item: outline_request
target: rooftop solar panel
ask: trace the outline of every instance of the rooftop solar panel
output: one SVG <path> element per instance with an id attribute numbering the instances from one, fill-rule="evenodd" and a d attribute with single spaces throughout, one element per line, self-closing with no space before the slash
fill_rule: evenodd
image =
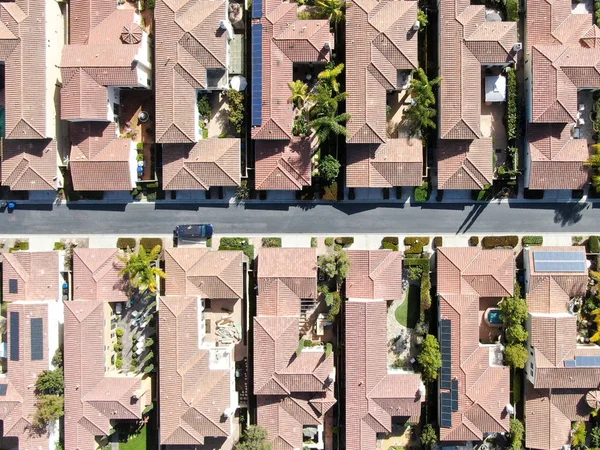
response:
<path id="1" fill-rule="evenodd" d="M 9 293 L 13 294 L 17 294 L 18 292 L 18 280 L 16 279 L 9 279 Z"/>
<path id="2" fill-rule="evenodd" d="M 15 361 L 19 361 L 20 353 L 19 355 L 20 345 L 20 330 L 19 323 L 20 321 L 19 312 L 10 312 L 10 331 L 9 329 L 10 336 L 10 360 Z"/>
<path id="3" fill-rule="evenodd" d="M 262 77 L 263 63 L 263 56 L 262 37 L 263 31 L 262 24 L 258 23 L 252 25 L 252 65 L 251 82 L 252 86 L 251 91 L 252 96 L 251 101 L 251 126 L 262 126 L 262 101 L 263 81 Z"/>
<path id="4" fill-rule="evenodd" d="M 450 393 L 440 393 L 440 423 L 441 427 L 446 428 L 452 428 L 452 419 L 451 398 Z"/>
<path id="5" fill-rule="evenodd" d="M 457 378 L 452 380 L 451 399 L 451 408 L 453 412 L 459 411 L 458 410 L 458 382 Z"/>
<path id="6" fill-rule="evenodd" d="M 252 4 L 252 17 L 253 19 L 257 18 L 261 18 L 263 14 L 263 1 L 261 0 L 254 0 Z"/>
<path id="7" fill-rule="evenodd" d="M 554 251 L 536 251 L 533 255 L 535 272 L 586 272 L 587 266 L 584 252 Z"/>
<path id="8" fill-rule="evenodd" d="M 568 368 L 576 367 L 576 361 L 574 360 L 567 360 L 565 361 L 564 362 L 564 366 Z"/>
<path id="9" fill-rule="evenodd" d="M 6 384 L 0 384 L 0 396 L 6 396 L 8 385 Z"/>
<path id="10" fill-rule="evenodd" d="M 31 321 L 31 360 L 43 360 L 44 354 L 43 324 L 43 318 L 32 318 Z"/>
<path id="11" fill-rule="evenodd" d="M 577 367 L 600 367 L 600 356 L 591 356 L 584 355 L 580 356 L 576 356 L 575 359 L 575 363 Z"/>

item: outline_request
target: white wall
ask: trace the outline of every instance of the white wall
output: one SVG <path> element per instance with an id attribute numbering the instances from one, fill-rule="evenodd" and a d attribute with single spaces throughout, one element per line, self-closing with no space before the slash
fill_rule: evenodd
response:
<path id="1" fill-rule="evenodd" d="M 59 125 L 56 120 L 60 115 L 60 111 L 58 105 L 55 101 L 55 95 L 58 91 L 57 83 L 61 80 L 60 67 L 59 69 L 64 44 L 65 32 L 65 21 L 58 2 L 54 1 L 44 1 L 45 9 L 45 19 L 46 41 L 45 45 L 46 95 L 46 137 L 51 138 L 61 137 L 57 135 L 57 128 Z"/>
<path id="2" fill-rule="evenodd" d="M 136 143 L 130 140 L 130 157 L 129 164 L 130 168 L 131 186 L 133 188 L 135 187 L 138 179 L 137 172 L 137 152 Z"/>
<path id="3" fill-rule="evenodd" d="M 107 119 L 110 123 L 114 121 L 114 104 L 120 104 L 120 88 L 112 86 L 108 86 L 107 89 L 108 96 L 107 101 Z M 118 128 L 118 123 L 117 126 Z"/>

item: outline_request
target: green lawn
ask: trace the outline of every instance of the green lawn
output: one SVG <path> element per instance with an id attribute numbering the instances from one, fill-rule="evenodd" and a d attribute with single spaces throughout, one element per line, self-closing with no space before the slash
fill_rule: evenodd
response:
<path id="1" fill-rule="evenodd" d="M 147 450 L 147 426 L 144 426 L 141 431 L 137 436 L 133 437 L 127 442 L 122 442 L 118 445 L 120 450 Z"/>
<path id="2" fill-rule="evenodd" d="M 396 309 L 395 314 L 396 319 L 400 324 L 409 328 L 414 328 L 418 322 L 419 318 L 420 289 L 418 285 L 410 284 L 407 293 L 407 297 L 403 303 Z"/>

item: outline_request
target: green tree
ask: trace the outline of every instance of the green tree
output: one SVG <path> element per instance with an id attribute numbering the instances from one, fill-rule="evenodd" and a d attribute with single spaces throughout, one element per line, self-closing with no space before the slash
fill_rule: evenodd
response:
<path id="1" fill-rule="evenodd" d="M 327 184 L 330 185 L 337 179 L 341 165 L 337 159 L 331 155 L 327 155 L 319 161 L 319 173 L 324 179 Z"/>
<path id="2" fill-rule="evenodd" d="M 571 438 L 571 448 L 586 448 L 586 426 L 585 422 L 578 422 L 573 425 L 573 432 Z"/>
<path id="3" fill-rule="evenodd" d="M 54 367 L 56 368 L 63 367 L 63 358 L 62 351 L 59 347 L 55 352 L 51 362 Z"/>
<path id="4" fill-rule="evenodd" d="M 438 441 L 438 437 L 437 432 L 434 427 L 430 424 L 426 424 L 423 428 L 420 436 L 421 444 L 425 449 L 429 449 L 433 447 Z"/>
<path id="5" fill-rule="evenodd" d="M 523 369 L 527 361 L 528 356 L 526 348 L 520 344 L 509 344 L 505 349 L 504 354 L 504 358 L 507 365 L 513 368 Z"/>
<path id="6" fill-rule="evenodd" d="M 32 423 L 34 427 L 39 430 L 45 430 L 50 420 L 57 420 L 64 415 L 64 400 L 63 396 L 53 395 L 42 395 L 37 397 L 36 411 L 34 414 Z"/>
<path id="7" fill-rule="evenodd" d="M 124 256 L 119 255 L 119 259 L 126 264 L 120 272 L 121 277 L 127 275 L 129 279 L 130 286 L 136 288 L 142 293 L 147 291 L 156 292 L 157 284 L 156 277 L 164 279 L 166 276 L 164 272 L 155 265 L 161 251 L 161 246 L 157 245 L 148 253 L 141 244 L 137 254 L 132 252 L 128 253 Z"/>
<path id="8" fill-rule="evenodd" d="M 510 419 L 510 430 L 509 434 L 510 444 L 510 450 L 520 450 L 524 447 L 522 445 L 525 431 L 523 423 L 517 419 Z"/>
<path id="9" fill-rule="evenodd" d="M 417 13 L 417 20 L 418 20 L 420 24 L 420 29 L 418 30 L 422 31 L 425 30 L 425 29 L 428 24 L 428 19 L 427 15 L 424 10 L 419 9 Z"/>
<path id="10" fill-rule="evenodd" d="M 592 150 L 592 154 L 589 160 L 584 164 L 587 166 L 592 168 L 594 172 L 592 176 L 592 184 L 596 192 L 600 192 L 600 144 L 595 144 L 591 146 Z"/>
<path id="11" fill-rule="evenodd" d="M 333 135 L 349 136 L 349 133 L 343 124 L 350 118 L 350 113 L 343 113 L 336 116 L 325 116 L 312 120 L 309 124 L 310 127 L 315 130 L 321 144 L 326 141 Z"/>
<path id="12" fill-rule="evenodd" d="M 239 442 L 234 446 L 234 450 L 272 450 L 273 448 L 271 442 L 267 440 L 268 434 L 266 429 L 257 425 L 250 425 L 245 430 Z"/>
<path id="13" fill-rule="evenodd" d="M 291 91 L 291 95 L 288 101 L 298 108 L 302 108 L 304 104 L 308 98 L 308 92 L 309 88 L 307 84 L 300 80 L 297 80 L 293 82 L 289 82 L 288 85 Z"/>
<path id="14" fill-rule="evenodd" d="M 347 254 L 344 250 L 340 250 L 335 253 L 328 255 L 323 255 L 319 257 L 318 262 L 319 269 L 330 279 L 335 279 L 339 285 L 347 276 L 349 269 L 349 262 Z"/>
<path id="15" fill-rule="evenodd" d="M 342 63 L 336 65 L 330 61 L 324 70 L 318 74 L 318 80 L 326 86 L 330 87 L 334 93 L 339 93 L 340 89 L 340 85 L 337 79 L 343 72 L 344 68 L 344 64 Z"/>
<path id="16" fill-rule="evenodd" d="M 528 313 L 527 304 L 525 300 L 515 296 L 514 297 L 506 298 L 501 301 L 498 306 L 502 313 L 502 320 L 506 326 L 512 326 L 517 324 L 521 325 L 527 318 Z"/>
<path id="17" fill-rule="evenodd" d="M 506 330 L 506 334 L 507 340 L 509 344 L 527 342 L 528 334 L 521 324 L 510 325 Z"/>
<path id="18" fill-rule="evenodd" d="M 241 133 L 244 121 L 244 94 L 233 89 L 229 89 L 227 92 L 227 96 L 229 109 L 229 121 L 234 128 L 236 133 L 239 134 Z"/>
<path id="19" fill-rule="evenodd" d="M 406 109 L 402 120 L 409 129 L 409 135 L 413 136 L 419 133 L 422 134 L 425 128 L 436 128 L 436 124 L 433 120 L 438 112 L 434 109 L 435 101 L 435 96 L 432 88 L 441 83 L 441 78 L 438 77 L 430 81 L 425 72 L 421 67 L 412 72 L 412 77 L 410 88 L 412 99 L 410 106 Z"/>
<path id="20" fill-rule="evenodd" d="M 442 365 L 441 354 L 438 341 L 434 335 L 427 334 L 424 340 L 421 352 L 416 358 L 422 369 L 421 376 L 425 382 L 432 381 L 438 377 L 438 373 Z"/>
<path id="21" fill-rule="evenodd" d="M 600 446 L 600 426 L 596 425 L 592 429 L 590 433 L 591 444 L 593 448 L 599 448 Z"/>
<path id="22" fill-rule="evenodd" d="M 345 21 L 345 11 L 348 4 L 343 0 L 317 0 L 316 5 L 318 9 L 321 16 L 327 18 L 331 24 L 336 25 L 341 22 Z"/>
<path id="23" fill-rule="evenodd" d="M 235 198 L 238 200 L 244 200 L 249 199 L 250 195 L 250 190 L 247 184 L 247 180 L 242 180 L 240 185 L 236 188 Z"/>
<path id="24" fill-rule="evenodd" d="M 64 392 L 64 376 L 62 367 L 59 367 L 54 370 L 44 370 L 39 374 L 35 384 L 36 392 L 40 395 L 62 395 Z"/>

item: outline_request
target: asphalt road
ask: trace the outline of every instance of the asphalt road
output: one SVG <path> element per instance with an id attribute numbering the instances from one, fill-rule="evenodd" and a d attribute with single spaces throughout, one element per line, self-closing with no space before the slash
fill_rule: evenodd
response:
<path id="1" fill-rule="evenodd" d="M 170 233 L 177 224 L 212 222 L 218 234 L 267 233 L 362 233 L 426 233 L 463 234 L 500 233 L 600 233 L 600 203 L 544 203 L 438 204 L 404 205 L 392 203 L 294 204 L 257 202 L 243 205 L 219 205 L 162 203 L 100 204 L 41 205 L 21 204 L 12 213 L 0 212 L 0 234 L 22 235 L 27 234 L 155 234 Z"/>

